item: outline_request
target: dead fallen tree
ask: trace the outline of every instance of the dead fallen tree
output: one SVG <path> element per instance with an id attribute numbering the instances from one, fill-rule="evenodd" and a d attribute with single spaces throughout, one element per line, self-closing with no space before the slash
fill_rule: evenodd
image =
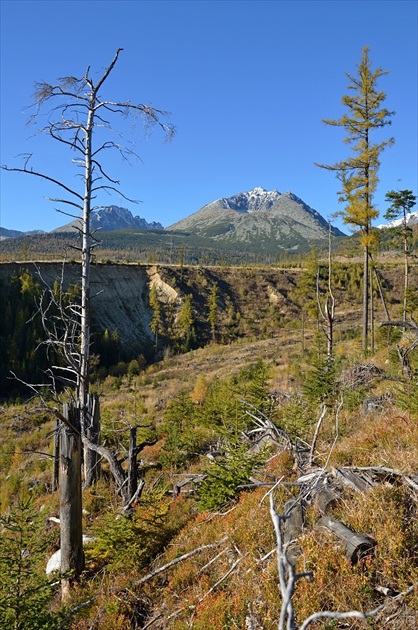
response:
<path id="1" fill-rule="evenodd" d="M 358 533 L 349 528 L 341 522 L 328 515 L 324 515 L 318 520 L 315 526 L 318 529 L 324 529 L 334 534 L 343 545 L 345 555 L 353 565 L 356 564 L 365 557 L 372 555 L 377 544 L 375 540 L 370 536 Z"/>

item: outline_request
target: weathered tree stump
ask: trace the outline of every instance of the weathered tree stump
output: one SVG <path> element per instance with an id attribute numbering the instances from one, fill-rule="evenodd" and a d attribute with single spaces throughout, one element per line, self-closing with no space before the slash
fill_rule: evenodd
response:
<path id="1" fill-rule="evenodd" d="M 332 532 L 337 538 L 343 542 L 345 554 L 352 564 L 356 564 L 360 560 L 372 554 L 377 544 L 375 540 L 371 537 L 366 535 L 360 534 L 350 529 L 342 523 L 329 516 L 322 516 L 316 524 L 316 528 L 324 528 Z"/>
<path id="2" fill-rule="evenodd" d="M 297 499 L 289 499 L 284 506 L 284 514 L 288 516 L 285 521 L 284 530 L 284 542 L 286 550 L 286 556 L 290 563 L 294 565 L 296 564 L 297 559 L 301 552 L 301 548 L 297 543 L 298 538 L 302 534 L 304 522 L 303 506 L 301 501 Z"/>
<path id="3" fill-rule="evenodd" d="M 69 593 L 71 580 L 76 579 L 84 569 L 84 558 L 82 534 L 82 498 L 81 475 L 81 449 L 82 451 L 79 409 L 74 405 L 64 404 L 63 413 L 69 424 L 62 422 L 60 434 L 60 520 L 61 572 L 64 576 L 62 582 L 62 598 L 65 599 Z"/>

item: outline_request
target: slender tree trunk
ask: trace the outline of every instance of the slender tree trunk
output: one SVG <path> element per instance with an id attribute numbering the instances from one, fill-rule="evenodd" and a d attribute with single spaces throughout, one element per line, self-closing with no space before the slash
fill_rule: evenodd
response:
<path id="1" fill-rule="evenodd" d="M 376 281 L 379 293 L 385 313 L 387 321 L 391 321 L 390 313 L 389 312 L 383 292 L 379 276 L 376 267 L 373 267 L 374 274 Z"/>
<path id="2" fill-rule="evenodd" d="M 73 430 L 62 422 L 60 440 L 60 513 L 61 573 L 65 576 L 62 580 L 62 600 L 68 599 L 71 583 L 78 578 L 84 568 L 84 557 L 82 537 L 82 501 L 81 478 L 81 440 L 79 411 L 75 405 L 64 404 L 63 413 L 75 430 Z"/>
<path id="3" fill-rule="evenodd" d="M 334 319 L 335 301 L 332 290 L 332 257 L 331 224 L 329 221 L 328 232 L 328 291 L 329 295 L 326 302 L 326 314 L 328 322 L 327 347 L 327 354 L 330 359 L 333 355 L 333 343 L 334 331 L 333 329 Z"/>
<path id="4" fill-rule="evenodd" d="M 303 309 L 302 307 L 301 315 L 302 315 L 301 319 L 301 323 L 302 347 L 302 353 L 304 353 L 305 349 L 305 314 Z"/>
<path id="5" fill-rule="evenodd" d="M 130 439 L 128 459 L 128 490 L 127 494 L 128 498 L 129 502 L 135 494 L 137 490 L 138 483 L 137 466 L 136 442 L 137 436 L 137 431 L 136 427 L 131 427 L 130 432 Z"/>
<path id="6" fill-rule="evenodd" d="M 404 211 L 403 225 L 404 231 L 403 229 L 404 235 L 404 270 L 405 268 L 404 277 L 404 289 L 403 312 L 403 322 L 407 322 L 406 321 L 407 301 L 409 273 L 408 262 L 408 251 L 407 230 L 407 226 L 406 215 Z"/>
<path id="7" fill-rule="evenodd" d="M 364 245 L 363 278 L 363 304 L 362 327 L 362 346 L 363 354 L 366 355 L 368 350 L 368 337 L 369 315 L 369 250 L 368 245 Z"/>
<path id="8" fill-rule="evenodd" d="M 85 141 L 85 186 L 83 207 L 82 232 L 82 259 L 81 282 L 81 336 L 79 390 L 78 393 L 81 412 L 81 428 L 83 432 L 86 430 L 87 398 L 89 387 L 90 332 L 90 265 L 91 243 L 90 226 L 92 175 L 92 134 L 94 126 L 94 105 L 95 93 L 92 93 L 90 101 L 90 106 L 86 128 Z"/>
<path id="9" fill-rule="evenodd" d="M 55 424 L 54 436 L 53 451 L 53 463 L 52 486 L 52 492 L 54 492 L 58 489 L 59 485 L 60 456 L 60 437 L 61 423 L 59 419 L 56 419 Z"/>
<path id="10" fill-rule="evenodd" d="M 371 350 L 371 354 L 374 354 L 375 341 L 374 336 L 375 331 L 374 330 L 374 303 L 373 288 L 372 269 L 370 269 L 369 281 L 370 287 L 370 328 Z"/>
<path id="11" fill-rule="evenodd" d="M 87 400 L 87 410 L 88 408 L 86 430 L 85 434 L 89 442 L 95 444 L 99 444 L 100 430 L 100 415 L 99 396 L 95 395 L 89 394 Z M 88 488 L 96 482 L 100 476 L 100 458 L 97 453 L 88 447 L 88 443 L 84 443 L 84 488 Z"/>

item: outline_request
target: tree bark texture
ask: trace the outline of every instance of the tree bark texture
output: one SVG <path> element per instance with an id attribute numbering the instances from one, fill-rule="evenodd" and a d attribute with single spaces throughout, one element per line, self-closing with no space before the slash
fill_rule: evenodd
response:
<path id="1" fill-rule="evenodd" d="M 59 483 L 60 457 L 60 439 L 61 423 L 59 419 L 56 419 L 55 422 L 54 439 L 53 448 L 53 461 L 52 484 L 52 492 L 58 491 Z"/>
<path id="2" fill-rule="evenodd" d="M 285 503 L 284 510 L 286 517 L 284 528 L 284 543 L 286 547 L 286 555 L 288 560 L 291 564 L 295 565 L 298 557 L 301 553 L 301 549 L 297 542 L 298 539 L 302 533 L 304 520 L 303 511 L 303 507 L 300 500 L 290 499 Z"/>
<path id="3" fill-rule="evenodd" d="M 99 396 L 95 394 L 89 394 L 87 398 L 87 408 L 85 434 L 89 442 L 98 445 L 100 440 L 100 413 Z M 84 443 L 84 488 L 89 488 L 100 478 L 100 458 L 97 452 L 89 448 L 88 443 Z"/>
<path id="4" fill-rule="evenodd" d="M 362 346 L 363 354 L 366 355 L 368 350 L 368 336 L 369 314 L 368 310 L 369 308 L 369 255 L 368 246 L 364 246 L 363 277 L 363 298 L 362 331 Z"/>
<path id="5" fill-rule="evenodd" d="M 350 529 L 342 523 L 329 516 L 324 516 L 319 519 L 316 525 L 317 528 L 324 528 L 332 532 L 341 540 L 344 545 L 344 551 L 346 556 L 352 564 L 356 564 L 360 560 L 372 554 L 377 542 L 369 536 L 358 533 Z"/>
<path id="6" fill-rule="evenodd" d="M 71 582 L 79 576 L 84 568 L 84 557 L 82 535 L 82 499 L 81 476 L 81 441 L 79 411 L 75 405 L 64 404 L 63 414 L 76 430 L 71 429 L 62 422 L 61 428 L 60 443 L 60 525 L 61 547 L 61 572 L 64 576 L 62 582 L 62 598 L 66 599 L 69 593 Z"/>

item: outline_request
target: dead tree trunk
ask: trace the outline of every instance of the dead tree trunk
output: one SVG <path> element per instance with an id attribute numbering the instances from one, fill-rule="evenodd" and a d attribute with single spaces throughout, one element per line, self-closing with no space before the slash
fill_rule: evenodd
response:
<path id="1" fill-rule="evenodd" d="M 98 445 L 100 436 L 100 415 L 99 396 L 94 394 L 89 394 L 87 398 L 87 412 L 86 416 L 87 422 L 85 429 L 86 436 L 88 441 L 84 445 L 84 489 L 88 488 L 96 482 L 100 476 L 100 458 L 97 452 L 92 450 L 87 444 L 92 443 Z"/>
<path id="2" fill-rule="evenodd" d="M 60 437 L 61 423 L 59 419 L 56 419 L 55 422 L 54 439 L 53 448 L 53 461 L 52 484 L 52 492 L 58 491 L 59 483 L 60 457 Z"/>
<path id="3" fill-rule="evenodd" d="M 81 477 L 81 437 L 79 411 L 75 405 L 64 404 L 63 414 L 69 424 L 61 423 L 60 442 L 60 525 L 61 547 L 61 572 L 64 576 L 62 582 L 62 599 L 68 598 L 71 583 L 80 575 L 84 568 L 84 557 L 82 537 L 82 500 Z"/>
<path id="4" fill-rule="evenodd" d="M 335 299 L 332 290 L 332 259 L 331 236 L 331 224 L 329 221 L 328 242 L 328 290 L 324 302 L 324 308 L 321 304 L 319 286 L 319 280 L 320 270 L 318 265 L 316 284 L 316 294 L 318 310 L 320 316 L 323 322 L 322 326 L 327 340 L 327 355 L 330 359 L 333 355 L 334 331 L 335 314 Z"/>
<path id="5" fill-rule="evenodd" d="M 127 496 L 129 502 L 132 501 L 137 491 L 138 485 L 137 462 L 136 442 L 137 436 L 137 427 L 130 427 L 130 438 L 128 460 L 128 491 Z"/>
<path id="6" fill-rule="evenodd" d="M 319 519 L 316 525 L 317 528 L 324 528 L 332 532 L 341 540 L 344 545 L 344 550 L 345 554 L 352 564 L 356 564 L 361 559 L 372 554 L 377 542 L 369 536 L 363 535 L 351 530 L 341 522 L 336 520 L 329 516 L 324 516 Z"/>
<path id="7" fill-rule="evenodd" d="M 291 499 L 285 503 L 284 509 L 285 520 L 284 531 L 284 543 L 286 552 L 286 556 L 288 560 L 292 565 L 296 564 L 297 559 L 301 552 L 301 549 L 297 542 L 302 533 L 304 520 L 303 513 L 303 507 L 300 500 L 295 499 Z"/>

